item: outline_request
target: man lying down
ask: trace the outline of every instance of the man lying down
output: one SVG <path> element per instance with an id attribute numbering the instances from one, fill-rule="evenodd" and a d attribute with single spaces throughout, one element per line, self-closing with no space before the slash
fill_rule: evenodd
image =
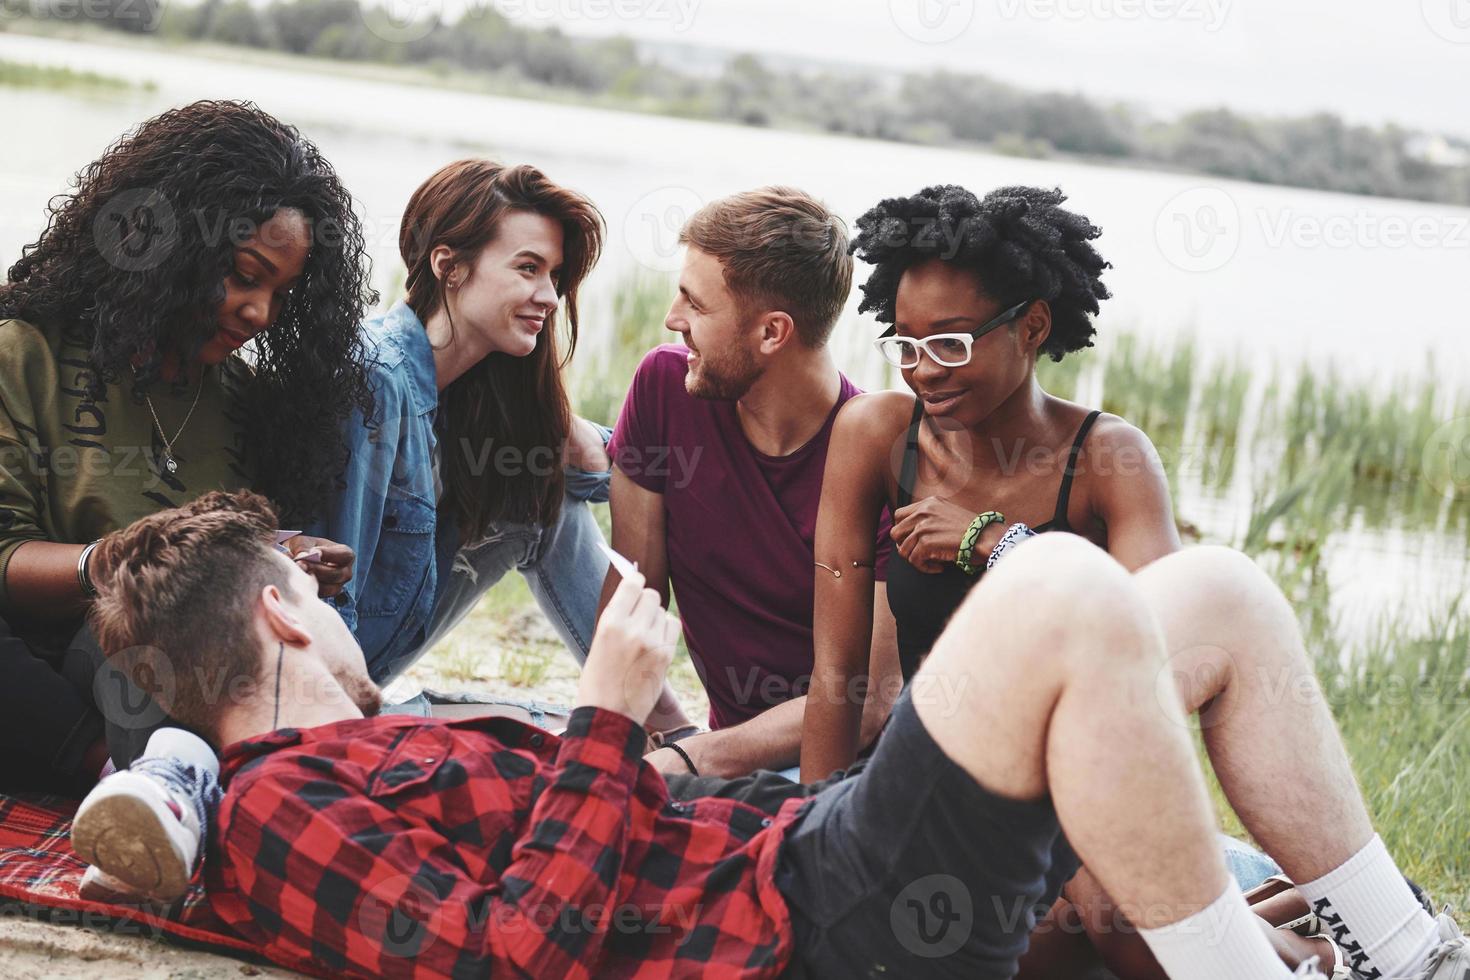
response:
<path id="1" fill-rule="evenodd" d="M 1060 533 L 1030 541 L 975 588 L 902 698 L 868 767 L 769 814 L 723 794 L 673 801 L 663 777 L 643 760 L 643 720 L 656 699 L 680 629 L 636 575 L 622 581 L 598 627 L 567 731 L 559 737 L 510 719 L 439 720 L 375 714 L 381 702 L 354 639 L 307 575 L 272 546 L 276 516 L 258 495 L 212 493 L 184 508 L 153 515 L 104 539 L 95 625 L 101 645 L 132 671 L 152 670 L 163 708 L 221 750 L 222 798 L 205 865 L 213 905 L 226 922 L 277 960 L 359 977 L 857 976 L 1011 978 L 1039 910 L 1045 910 L 1081 861 L 1137 926 L 1165 973 L 1177 980 L 1263 980 L 1320 974 L 1284 965 L 1225 869 L 1185 716 L 1202 692 L 1175 690 L 1165 652 L 1205 646 L 1185 632 L 1223 623 L 1250 648 L 1230 651 L 1236 671 L 1208 696 L 1232 700 L 1209 736 L 1211 756 L 1230 761 L 1225 787 L 1242 818 L 1350 952 L 1355 976 L 1462 980 L 1470 954 L 1450 919 L 1433 920 L 1413 897 L 1370 825 L 1330 718 L 1320 699 L 1267 699 L 1243 680 L 1257 670 L 1276 678 L 1308 671 L 1285 601 L 1248 561 L 1216 548 L 1180 553 L 1131 576 L 1093 545 Z M 1314 802 L 1306 835 L 1300 808 L 1266 804 L 1287 784 Z M 1043 626 L 1013 613 L 1028 605 L 1052 610 Z"/>

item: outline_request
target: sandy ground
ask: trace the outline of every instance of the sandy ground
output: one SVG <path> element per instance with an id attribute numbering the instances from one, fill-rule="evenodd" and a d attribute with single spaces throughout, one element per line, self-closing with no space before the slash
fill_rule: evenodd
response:
<path id="1" fill-rule="evenodd" d="M 114 934 L 74 925 L 54 925 L 7 915 L 0 919 L 0 976 L 8 980 L 40 980 L 107 977 L 122 980 L 238 980 L 243 977 L 276 978 L 300 977 L 292 972 L 243 963 L 232 958 L 173 947 L 150 937 Z"/>

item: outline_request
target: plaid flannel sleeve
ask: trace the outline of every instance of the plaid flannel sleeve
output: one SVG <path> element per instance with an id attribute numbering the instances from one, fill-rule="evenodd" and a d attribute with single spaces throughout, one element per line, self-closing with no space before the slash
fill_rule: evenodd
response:
<path id="1" fill-rule="evenodd" d="M 391 799 L 348 790 L 311 772 L 250 781 L 247 789 L 226 794 L 220 822 L 226 885 L 242 899 L 247 933 L 283 961 L 298 961 L 347 975 L 412 978 L 510 975 L 590 978 L 606 930 L 584 926 L 580 909 L 609 903 L 621 871 L 628 802 L 637 778 L 643 735 L 640 725 L 615 713 L 583 707 L 573 713 L 548 785 L 535 802 L 528 828 L 499 879 L 478 880 L 468 873 L 458 843 L 418 821 L 407 820 L 393 809 Z"/>
<path id="2" fill-rule="evenodd" d="M 638 777 L 645 735 L 641 726 L 629 718 L 603 709 L 583 707 L 574 710 L 562 740 L 553 779 L 537 800 L 528 834 L 518 843 L 503 877 L 501 926 L 497 937 L 504 957 L 531 976 L 588 978 L 606 932 L 583 918 L 583 909 L 609 906 L 623 868 L 630 798 Z"/>

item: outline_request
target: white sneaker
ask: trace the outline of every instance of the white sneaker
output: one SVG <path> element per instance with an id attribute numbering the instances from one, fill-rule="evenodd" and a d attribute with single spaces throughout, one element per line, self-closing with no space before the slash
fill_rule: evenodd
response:
<path id="1" fill-rule="evenodd" d="M 151 897 L 136 890 L 126 883 L 108 874 L 96 865 L 88 865 L 79 886 L 79 895 L 85 900 L 107 904 L 136 905 L 150 904 L 154 902 Z"/>
<path id="2" fill-rule="evenodd" d="M 77 855 L 98 869 L 105 877 L 93 876 L 87 887 L 97 891 L 106 888 L 116 892 L 118 883 L 138 894 L 138 900 L 172 901 L 183 894 L 193 876 L 208 827 L 209 814 L 218 803 L 217 761 L 206 743 L 191 734 L 177 729 L 162 729 L 149 740 L 148 753 L 128 769 L 111 774 L 98 783 L 80 805 L 72 826 L 72 846 Z"/>
<path id="3" fill-rule="evenodd" d="M 79 857 L 146 897 L 168 902 L 182 895 L 193 873 L 194 863 L 200 851 L 202 831 L 195 807 L 184 792 L 157 778 L 148 763 L 158 760 L 141 760 L 132 768 L 115 773 L 98 784 L 82 802 L 72 826 L 72 845 Z"/>
<path id="4" fill-rule="evenodd" d="M 1447 911 L 1436 917 L 1440 942 L 1418 972 L 1411 975 L 1407 980 L 1466 980 L 1470 975 L 1470 943 Z"/>

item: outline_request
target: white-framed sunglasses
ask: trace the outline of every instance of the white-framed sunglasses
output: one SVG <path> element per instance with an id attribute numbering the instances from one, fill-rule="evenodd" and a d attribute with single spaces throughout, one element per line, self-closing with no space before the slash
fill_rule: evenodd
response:
<path id="1" fill-rule="evenodd" d="M 988 333 L 1017 319 L 1035 300 L 1026 300 L 1006 310 L 972 331 L 936 334 L 923 338 L 896 336 L 892 327 L 875 341 L 875 346 L 888 362 L 901 369 L 908 369 L 918 366 L 922 351 L 938 364 L 947 367 L 961 367 L 971 362 L 973 343 Z"/>

